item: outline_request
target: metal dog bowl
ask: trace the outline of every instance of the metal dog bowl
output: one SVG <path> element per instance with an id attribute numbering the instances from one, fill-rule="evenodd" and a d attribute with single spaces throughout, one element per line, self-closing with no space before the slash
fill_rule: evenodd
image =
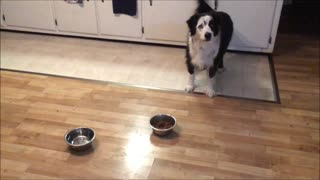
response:
<path id="1" fill-rule="evenodd" d="M 176 120 L 173 116 L 165 114 L 154 115 L 150 120 L 150 124 L 153 130 L 153 133 L 159 136 L 164 136 L 170 134 L 173 130 L 176 125 Z M 169 123 L 170 125 L 170 127 L 160 127 L 158 126 L 162 126 L 158 124 L 164 122 Z"/>
<path id="2" fill-rule="evenodd" d="M 92 143 L 95 138 L 95 133 L 93 129 L 89 128 L 85 128 L 79 127 L 81 128 L 76 128 L 69 131 L 65 134 L 65 142 L 69 145 L 71 149 L 79 151 L 84 150 L 90 147 Z"/>

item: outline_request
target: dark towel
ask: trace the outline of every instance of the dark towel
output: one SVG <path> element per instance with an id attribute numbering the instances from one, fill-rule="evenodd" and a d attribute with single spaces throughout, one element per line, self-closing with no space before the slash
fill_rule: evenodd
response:
<path id="1" fill-rule="evenodd" d="M 135 16 L 137 11 L 137 0 L 112 0 L 113 4 L 113 13 L 116 14 L 126 14 L 131 16 Z"/>

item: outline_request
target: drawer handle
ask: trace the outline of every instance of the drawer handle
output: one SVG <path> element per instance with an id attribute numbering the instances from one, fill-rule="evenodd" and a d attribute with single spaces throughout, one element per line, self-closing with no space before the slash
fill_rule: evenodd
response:
<path id="1" fill-rule="evenodd" d="M 83 0 L 63 0 L 66 2 L 70 4 L 82 4 L 83 2 Z M 87 0 L 87 1 L 88 1 L 89 0 Z"/>
<path id="2" fill-rule="evenodd" d="M 151 7 L 152 5 L 152 0 L 149 0 L 150 4 Z"/>

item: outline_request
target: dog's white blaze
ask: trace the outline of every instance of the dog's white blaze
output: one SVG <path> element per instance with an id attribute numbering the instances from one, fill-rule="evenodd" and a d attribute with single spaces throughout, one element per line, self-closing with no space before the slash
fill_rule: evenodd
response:
<path id="1" fill-rule="evenodd" d="M 209 23 L 212 19 L 212 17 L 207 15 L 205 16 L 204 16 L 200 18 L 199 19 L 197 23 L 197 29 L 197 33 L 200 37 L 200 39 L 205 40 L 205 33 L 210 33 L 213 37 L 213 32 L 210 27 L 209 24 Z M 201 29 L 198 28 L 201 25 L 204 27 Z"/>

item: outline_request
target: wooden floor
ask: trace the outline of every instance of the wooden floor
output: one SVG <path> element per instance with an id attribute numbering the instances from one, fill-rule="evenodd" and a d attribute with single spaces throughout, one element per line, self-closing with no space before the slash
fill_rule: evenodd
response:
<path id="1" fill-rule="evenodd" d="M 211 100 L 205 96 L 140 89 L 93 82 L 4 71 L 1 71 L 1 178 L 49 179 L 60 178 L 94 179 L 125 178 L 146 179 L 172 178 L 199 179 L 247 179 L 251 178 L 266 179 L 319 179 L 319 48 L 317 38 L 288 35 L 279 35 L 274 59 L 281 99 L 281 104 L 277 104 L 218 97 Z M 70 152 L 63 139 L 64 133 L 69 129 L 78 126 L 88 126 L 94 128 L 97 134 L 94 150 L 82 154 Z M 166 139 L 161 139 L 152 135 L 148 123 L 150 116 L 158 113 L 168 113 L 176 116 L 178 123 L 175 133 Z"/>

